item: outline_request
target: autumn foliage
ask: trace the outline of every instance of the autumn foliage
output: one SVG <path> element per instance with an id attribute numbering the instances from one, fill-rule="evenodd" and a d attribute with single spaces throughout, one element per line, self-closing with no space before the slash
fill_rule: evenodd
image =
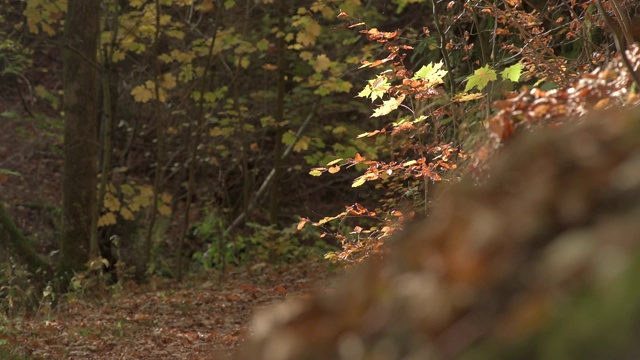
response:
<path id="1" fill-rule="evenodd" d="M 456 182 L 463 176 L 470 175 L 481 181 L 492 157 L 517 133 L 527 129 L 560 125 L 570 120 L 575 121 L 589 111 L 635 104 L 637 100 L 631 87 L 634 80 L 628 64 L 638 60 L 637 47 L 631 47 L 625 58 L 618 55 L 605 68 L 599 67 L 610 55 L 607 42 L 596 43 L 595 39 L 611 31 L 597 10 L 598 2 L 559 2 L 534 9 L 519 1 L 479 2 L 460 4 L 451 1 L 444 7 L 434 4 L 432 24 L 417 31 L 409 29 L 383 31 L 343 12 L 338 16 L 346 21 L 346 28 L 355 29 L 369 41 L 384 49 L 387 54 L 375 59 L 362 61 L 360 68 L 377 70 L 377 75 L 367 83 L 357 96 L 369 99 L 375 104 L 371 118 L 383 117 L 389 121 L 382 127 L 357 136 L 390 148 L 381 158 L 369 159 L 359 154 L 349 159 L 338 158 L 310 171 L 311 175 L 333 174 L 358 165 L 362 174 L 354 178 L 352 188 L 373 182 L 372 190 L 380 193 L 378 202 L 371 211 L 358 203 L 346 207 L 345 211 L 312 223 L 325 229 L 342 243 L 342 250 L 326 255 L 329 259 L 351 264 L 383 250 L 386 239 L 416 214 L 426 215 L 437 199 L 432 188 L 441 181 Z M 326 224 L 334 220 L 349 224 L 354 216 L 362 221 L 347 231 L 331 229 Z M 442 51 L 439 61 L 428 61 L 427 49 Z M 629 4 L 612 1 L 605 4 L 605 11 L 621 5 L 630 10 Z M 311 220 L 303 218 L 299 227 Z M 444 32 L 443 27 L 456 30 Z"/>

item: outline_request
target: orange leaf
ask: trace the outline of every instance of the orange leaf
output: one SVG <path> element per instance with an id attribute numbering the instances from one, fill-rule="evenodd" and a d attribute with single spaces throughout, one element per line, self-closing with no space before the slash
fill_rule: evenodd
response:
<path id="1" fill-rule="evenodd" d="M 287 293 L 287 291 L 285 287 L 281 285 L 277 285 L 273 290 L 275 292 L 279 294 L 283 295 Z"/>

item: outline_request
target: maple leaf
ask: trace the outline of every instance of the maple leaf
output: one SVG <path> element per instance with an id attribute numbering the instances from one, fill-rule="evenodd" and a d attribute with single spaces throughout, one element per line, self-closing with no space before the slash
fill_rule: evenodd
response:
<path id="1" fill-rule="evenodd" d="M 145 1 L 143 0 L 130 0 L 130 6 L 135 8 L 139 8 L 143 6 Z"/>
<path id="2" fill-rule="evenodd" d="M 143 85 L 140 85 L 135 87 L 131 90 L 131 94 L 136 102 L 146 103 L 147 102 L 153 98 L 153 93 L 147 87 Z"/>
<path id="3" fill-rule="evenodd" d="M 169 73 L 166 73 L 162 75 L 161 80 L 162 86 L 166 89 L 172 89 L 176 87 L 177 83 L 176 78 L 173 74 Z"/>
<path id="4" fill-rule="evenodd" d="M 296 138 L 293 132 L 292 131 L 288 131 L 282 135 L 282 143 L 286 145 L 293 145 L 296 140 Z"/>
<path id="5" fill-rule="evenodd" d="M 166 204 L 168 204 L 170 203 L 172 199 L 172 195 L 170 193 L 166 192 L 163 192 L 161 196 L 161 201 Z"/>
<path id="6" fill-rule="evenodd" d="M 100 227 L 117 224 L 117 221 L 115 216 L 116 215 L 110 212 L 101 216 L 98 221 L 98 227 Z"/>
<path id="7" fill-rule="evenodd" d="M 398 108 L 398 107 L 403 101 L 405 97 L 405 95 L 401 95 L 401 96 L 384 101 L 382 105 L 377 108 L 371 116 L 372 117 L 377 117 L 385 115 Z"/>
<path id="8" fill-rule="evenodd" d="M 501 75 L 502 79 L 509 80 L 513 82 L 518 82 L 522 72 L 523 65 L 521 63 L 517 63 L 503 70 L 500 75 Z"/>
<path id="9" fill-rule="evenodd" d="M 170 216 L 171 214 L 171 210 L 170 206 L 166 205 L 161 205 L 157 207 L 158 213 L 163 216 Z"/>
<path id="10" fill-rule="evenodd" d="M 416 72 L 411 80 L 423 80 L 433 84 L 440 84 L 444 82 L 443 77 L 447 75 L 447 71 L 442 69 L 443 65 L 442 61 L 435 64 L 431 63 L 427 65 L 423 65 L 421 69 Z"/>
<path id="11" fill-rule="evenodd" d="M 372 102 L 379 98 L 381 98 L 387 91 L 390 87 L 387 77 L 380 75 L 375 79 L 369 80 L 369 84 L 365 86 L 365 87 L 356 97 L 370 98 Z"/>
<path id="12" fill-rule="evenodd" d="M 329 69 L 330 65 L 331 65 L 331 61 L 326 55 L 322 54 L 318 56 L 313 64 L 313 67 L 316 72 L 321 72 L 325 70 Z"/>
<path id="13" fill-rule="evenodd" d="M 125 184 L 121 186 L 121 192 L 126 195 L 131 196 L 135 193 L 135 191 L 132 186 L 128 184 Z"/>
<path id="14" fill-rule="evenodd" d="M 495 70 L 489 68 L 488 64 L 483 67 L 476 70 L 473 75 L 469 76 L 467 84 L 463 92 L 467 92 L 475 87 L 479 90 L 483 90 L 489 82 L 497 80 L 497 75 Z"/>
<path id="15" fill-rule="evenodd" d="M 119 210 L 121 206 L 121 205 L 120 201 L 110 193 L 106 193 L 104 199 L 104 204 L 103 206 L 107 209 L 114 212 Z"/>
<path id="16" fill-rule="evenodd" d="M 304 136 L 302 136 L 296 143 L 293 148 L 294 151 L 296 152 L 300 152 L 308 149 L 310 140 L 308 137 Z"/>
<path id="17" fill-rule="evenodd" d="M 127 208 L 122 208 L 120 211 L 120 215 L 126 220 L 134 220 L 135 218 L 135 217 L 132 211 Z"/>

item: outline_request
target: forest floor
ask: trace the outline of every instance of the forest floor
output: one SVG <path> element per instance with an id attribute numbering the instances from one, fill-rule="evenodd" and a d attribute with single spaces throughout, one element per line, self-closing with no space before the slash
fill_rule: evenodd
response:
<path id="1" fill-rule="evenodd" d="M 290 297 L 306 296 L 315 282 L 328 279 L 331 274 L 328 264 L 320 260 L 279 266 L 263 263 L 229 270 L 222 279 L 214 272 L 195 276 L 180 284 L 168 279 L 154 278 L 146 286 L 128 283 L 97 292 L 72 294 L 65 296 L 53 310 L 45 306 L 33 312 L 24 312 L 18 296 L 12 306 L 0 308 L 11 313 L 7 316 L 0 310 L 0 359 L 229 359 L 250 331 L 250 320 L 254 311 Z M 48 254 L 58 247 L 51 233 L 58 225 L 49 208 L 61 204 L 62 172 L 62 123 L 53 116 L 27 117 L 20 102 L 0 98 L 0 168 L 16 172 L 17 176 L 0 173 L 0 198 L 19 227 L 36 245 L 41 253 Z M 0 288 L 0 295 L 5 305 L 12 300 L 7 298 L 7 288 Z M 0 263 L 8 264 L 8 259 L 0 248 Z M 12 275 L 3 269 L 0 276 L 6 282 Z"/>
<path id="2" fill-rule="evenodd" d="M 263 264 L 230 271 L 221 282 L 214 273 L 209 281 L 205 278 L 192 279 L 179 286 L 172 282 L 160 279 L 143 286 L 132 285 L 101 297 L 94 294 L 64 301 L 54 310 L 43 308 L 33 314 L 22 314 L 9 319 L 0 317 L 0 358 L 17 359 L 230 359 L 250 330 L 250 319 L 254 312 L 291 297 L 308 297 L 315 282 L 328 279 L 330 272 L 326 263 L 307 262 L 298 264 L 274 266 Z"/>

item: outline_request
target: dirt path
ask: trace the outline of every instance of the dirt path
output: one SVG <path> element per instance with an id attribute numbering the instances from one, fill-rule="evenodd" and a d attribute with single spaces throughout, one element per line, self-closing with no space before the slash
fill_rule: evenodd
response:
<path id="1" fill-rule="evenodd" d="M 302 263 L 278 267 L 261 264 L 248 271 L 244 269 L 230 272 L 223 284 L 219 284 L 214 280 L 192 280 L 189 284 L 178 288 L 175 284 L 167 282 L 156 284 L 155 291 L 151 285 L 118 291 L 107 300 L 96 302 L 75 299 L 64 303 L 52 312 L 47 312 L 45 308 L 33 315 L 19 316 L 0 324 L 0 350 L 4 349 L 16 358 L 27 356 L 37 359 L 230 359 L 249 329 L 250 319 L 253 311 L 289 297 L 306 296 L 315 282 L 327 278 L 329 272 L 325 263 Z"/>

